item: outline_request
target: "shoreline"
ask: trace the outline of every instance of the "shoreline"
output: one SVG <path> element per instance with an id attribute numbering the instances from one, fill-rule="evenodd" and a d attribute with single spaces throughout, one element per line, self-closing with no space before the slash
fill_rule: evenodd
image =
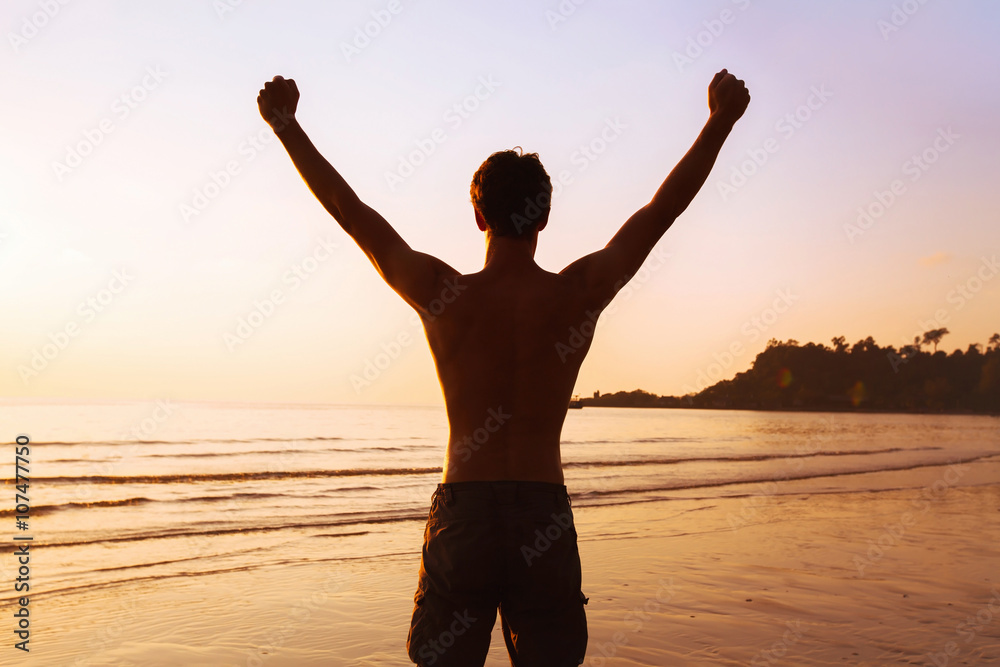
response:
<path id="1" fill-rule="evenodd" d="M 179 398 L 156 396 L 141 398 L 52 397 L 36 396 L 20 397 L 0 396 L 0 404 L 19 406 L 44 405 L 91 405 L 114 406 L 125 404 L 145 405 L 160 400 L 179 405 L 212 406 L 237 409 L 242 408 L 304 409 L 317 410 L 344 408 L 357 409 L 376 408 L 427 409 L 445 410 L 445 403 L 314 403 L 265 401 L 259 400 Z M 748 412 L 781 413 L 885 414 L 941 416 L 979 416 L 1000 417 L 1000 409 L 993 411 L 981 411 L 952 409 L 946 410 L 911 410 L 841 407 L 793 407 L 769 408 L 680 405 L 608 405 L 592 404 L 593 398 L 582 398 L 584 408 L 616 408 Z M 681 401 L 684 397 L 665 397 Z"/>
<path id="2" fill-rule="evenodd" d="M 788 413 L 879 414 L 919 415 L 938 416 L 977 416 L 1000 417 L 1000 410 L 993 412 L 980 412 L 968 410 L 944 410 L 936 411 L 920 410 L 906 411 L 886 409 L 864 408 L 806 408 L 792 407 L 770 408 L 689 406 L 631 405 L 593 405 L 585 402 L 583 408 L 661 409 L 668 410 L 676 409 L 708 411 L 753 412 L 779 413 L 788 412 Z M 585 401 L 594 399 L 581 399 Z"/>

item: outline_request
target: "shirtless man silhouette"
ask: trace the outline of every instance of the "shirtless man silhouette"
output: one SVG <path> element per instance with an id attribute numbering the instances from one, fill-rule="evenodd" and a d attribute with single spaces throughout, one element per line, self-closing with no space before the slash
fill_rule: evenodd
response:
<path id="1" fill-rule="evenodd" d="M 436 257 L 412 249 L 382 216 L 364 203 L 314 146 L 294 118 L 299 96 L 294 80 L 277 77 L 264 84 L 257 101 L 262 116 L 271 125 L 313 194 L 368 257 L 385 282 L 420 314 L 442 387 L 450 429 L 442 482 L 434 493 L 426 529 L 413 616 L 407 644 L 410 659 L 419 666 L 484 665 L 498 608 L 512 665 L 555 667 L 583 664 L 587 636 L 577 540 L 561 465 L 560 434 L 578 372 L 592 340 L 569 342 L 570 333 L 596 318 L 641 266 L 655 244 L 690 203 L 707 178 L 725 140 L 751 100 L 744 83 L 724 69 L 715 75 L 708 88 L 709 119 L 691 148 L 670 173 L 651 200 L 628 219 L 604 248 L 578 259 L 556 274 L 541 268 L 533 261 L 538 235 L 548 221 L 551 183 L 536 154 L 502 151 L 489 157 L 475 174 L 471 189 L 475 222 L 485 234 L 486 254 L 483 270 L 464 275 Z"/>

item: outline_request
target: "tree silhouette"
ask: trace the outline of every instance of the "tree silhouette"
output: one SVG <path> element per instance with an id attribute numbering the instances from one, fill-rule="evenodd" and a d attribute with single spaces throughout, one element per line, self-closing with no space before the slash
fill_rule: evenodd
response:
<path id="1" fill-rule="evenodd" d="M 869 336 L 863 340 L 860 340 L 851 347 L 851 354 L 861 354 L 878 348 L 872 336 Z"/>
<path id="2" fill-rule="evenodd" d="M 964 352 L 958 349 L 949 354 L 918 350 L 917 343 L 899 348 L 879 346 L 870 336 L 849 347 L 843 337 L 832 338 L 833 348 L 812 342 L 801 345 L 792 340 L 771 339 L 746 371 L 683 397 L 659 396 L 641 390 L 600 394 L 598 398 L 582 400 L 588 406 L 670 408 L 674 407 L 767 410 L 865 410 L 911 412 L 952 412 L 1000 414 L 1000 334 L 993 334 L 988 347 L 972 342 Z M 926 342 L 936 346 L 948 331 L 943 328 L 925 333 Z"/>
<path id="3" fill-rule="evenodd" d="M 936 354 L 938 344 L 945 335 L 951 332 L 946 328 L 940 328 L 927 331 L 923 334 L 923 342 L 931 344 L 934 346 L 934 351 Z"/>

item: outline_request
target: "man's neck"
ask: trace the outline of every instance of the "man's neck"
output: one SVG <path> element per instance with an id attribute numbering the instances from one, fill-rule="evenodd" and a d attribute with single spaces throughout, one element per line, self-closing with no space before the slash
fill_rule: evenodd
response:
<path id="1" fill-rule="evenodd" d="M 509 268 L 514 269 L 529 266 L 537 266 L 533 258 L 537 243 L 537 233 L 532 235 L 529 239 L 525 239 L 495 236 L 486 231 L 486 254 L 484 269 L 496 269 L 503 270 Z"/>

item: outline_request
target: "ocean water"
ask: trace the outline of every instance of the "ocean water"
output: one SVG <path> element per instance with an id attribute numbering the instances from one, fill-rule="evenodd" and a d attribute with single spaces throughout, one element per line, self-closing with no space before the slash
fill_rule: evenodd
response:
<path id="1" fill-rule="evenodd" d="M 34 540 L 32 595 L 65 595 L 119 584 L 337 559 L 361 559 L 419 551 L 420 545 L 400 540 L 395 525 L 426 520 L 431 494 L 439 480 L 448 428 L 443 407 L 368 407 L 149 402 L 56 403 L 10 399 L 0 402 L 0 429 L 8 452 L 0 517 L 14 531 L 14 437 L 25 433 L 31 438 L 29 531 Z M 790 494 L 869 493 L 902 488 L 933 488 L 933 484 L 968 486 L 1000 483 L 1000 419 L 982 416 L 907 415 L 589 408 L 569 411 L 563 433 L 563 462 L 574 508 L 676 499 L 709 503 L 723 497 L 753 498 Z M 620 539 L 620 528 L 610 527 L 586 539 Z M 0 602 L 8 603 L 15 595 L 11 589 L 0 594 Z"/>

